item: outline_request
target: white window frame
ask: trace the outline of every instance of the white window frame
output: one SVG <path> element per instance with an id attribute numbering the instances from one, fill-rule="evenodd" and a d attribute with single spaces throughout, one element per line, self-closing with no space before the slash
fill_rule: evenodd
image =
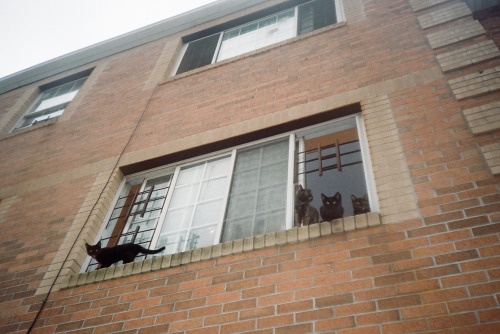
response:
<path id="1" fill-rule="evenodd" d="M 44 122 L 50 119 L 60 117 L 80 90 L 84 84 L 89 75 L 87 73 L 78 77 L 65 79 L 59 83 L 49 88 L 44 89 L 42 88 L 37 97 L 16 124 L 11 131 L 12 132 L 31 127 L 39 123 Z M 47 98 L 45 98 L 48 92 L 61 89 L 61 88 L 71 84 L 78 85 L 78 88 L 62 94 Z M 27 119 L 31 118 L 34 117 L 34 120 L 24 125 Z M 43 119 L 38 120 L 41 116 Z"/>
<path id="2" fill-rule="evenodd" d="M 184 44 L 170 74 L 172 76 L 176 76 L 187 49 L 190 43 L 212 36 L 219 34 L 218 42 L 210 64 L 213 64 L 219 62 L 218 58 L 225 33 L 232 30 L 254 23 L 255 23 L 270 17 L 277 16 L 294 8 L 294 20 L 295 34 L 292 38 L 297 37 L 298 11 L 299 7 L 316 0 L 310 0 L 295 6 L 277 12 L 246 23 L 238 26 L 233 26 L 216 33 L 185 43 Z M 345 22 L 345 16 L 342 0 L 330 0 L 334 2 L 336 14 L 336 23 Z M 257 48 L 249 51 L 242 52 L 234 56 L 222 60 L 222 61 L 261 49 Z M 262 48 L 281 42 L 280 40 L 263 47 Z M 188 71 L 194 70 L 202 67 L 198 67 Z"/>
<path id="3" fill-rule="evenodd" d="M 217 226 L 217 231 L 213 245 L 220 243 L 225 215 L 229 201 L 229 196 L 234 170 L 236 155 L 239 150 L 255 147 L 275 141 L 282 140 L 288 137 L 289 142 L 286 195 L 286 229 L 294 228 L 294 205 L 295 187 L 294 180 L 296 156 L 296 140 L 301 136 L 319 131 L 323 128 L 339 127 L 342 122 L 355 122 L 359 139 L 367 191 L 372 212 L 378 212 L 379 208 L 373 172 L 364 125 L 361 113 L 351 115 L 305 128 L 296 130 L 217 152 L 186 160 L 178 163 L 131 175 L 123 179 L 113 200 L 112 204 L 96 237 L 94 244 L 98 242 L 103 237 L 103 233 L 118 200 L 123 195 L 126 184 L 138 184 L 138 180 L 142 182 L 141 191 L 144 191 L 145 186 L 149 180 L 166 175 L 172 175 L 170 186 L 163 208 L 158 221 L 158 226 L 152 239 L 151 245 L 152 249 L 162 246 L 157 244 L 174 191 L 177 178 L 182 168 L 201 162 L 212 160 L 226 156 L 230 156 L 231 169 L 229 173 L 224 199 L 224 211 L 221 215 L 222 217 Z M 90 257 L 87 257 L 80 271 L 84 273 L 90 262 Z M 126 225 L 123 232 L 127 232 L 130 225 L 130 218 Z"/>

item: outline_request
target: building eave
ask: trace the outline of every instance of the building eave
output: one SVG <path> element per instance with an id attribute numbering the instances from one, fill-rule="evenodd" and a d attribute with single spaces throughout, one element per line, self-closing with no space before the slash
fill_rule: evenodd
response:
<path id="1" fill-rule="evenodd" d="M 99 60 L 142 45 L 183 31 L 202 24 L 212 21 L 230 14 L 267 1 L 269 0 L 220 0 L 215 2 L 173 17 L 87 47 L 78 50 L 17 72 L 0 79 L 0 94 L 13 90 L 43 79 Z"/>

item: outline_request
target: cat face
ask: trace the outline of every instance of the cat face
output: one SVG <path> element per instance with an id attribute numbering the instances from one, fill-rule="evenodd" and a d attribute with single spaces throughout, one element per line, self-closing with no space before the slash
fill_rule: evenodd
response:
<path id="1" fill-rule="evenodd" d="M 88 255 L 95 259 L 101 250 L 101 246 L 100 242 L 95 245 L 90 245 L 87 243 L 85 243 L 86 248 L 87 252 Z"/>
<path id="2" fill-rule="evenodd" d="M 299 184 L 296 190 L 296 200 L 297 202 L 306 203 L 311 202 L 313 199 L 313 197 L 310 189 L 302 189 L 304 188 L 300 185 Z"/>
<path id="3" fill-rule="evenodd" d="M 355 214 L 358 213 L 365 213 L 370 212 L 370 208 L 368 198 L 366 193 L 363 197 L 356 197 L 355 195 L 351 195 L 351 198 Z"/>
<path id="4" fill-rule="evenodd" d="M 341 205 L 342 199 L 341 195 L 338 191 L 334 196 L 330 197 L 326 196 L 325 194 L 321 194 L 322 201 L 324 206 L 327 207 L 336 207 Z"/>

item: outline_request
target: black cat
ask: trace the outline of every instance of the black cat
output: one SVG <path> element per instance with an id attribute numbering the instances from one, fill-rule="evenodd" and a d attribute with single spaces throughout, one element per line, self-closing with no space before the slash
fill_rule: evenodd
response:
<path id="1" fill-rule="evenodd" d="M 310 189 L 303 189 L 302 185 L 298 185 L 296 189 L 295 206 L 295 226 L 301 226 L 301 224 L 304 226 L 317 223 L 319 216 L 318 211 L 314 207 L 309 204 L 313 199 Z"/>
<path id="2" fill-rule="evenodd" d="M 321 218 L 325 221 L 329 221 L 340 218 L 343 218 L 344 210 L 342 206 L 342 199 L 341 195 L 338 191 L 333 197 L 329 197 L 323 194 L 321 196 L 323 204 L 320 209 Z"/>
<path id="3" fill-rule="evenodd" d="M 364 196 L 359 198 L 354 195 L 351 195 L 351 198 L 353 206 L 354 211 L 354 215 L 366 213 L 370 212 L 370 207 L 367 195 L 366 193 Z"/>
<path id="4" fill-rule="evenodd" d="M 101 248 L 100 242 L 95 245 L 90 245 L 86 242 L 85 245 L 87 250 L 87 254 L 96 260 L 101 266 L 101 268 L 105 268 L 116 262 L 123 261 L 123 263 L 128 263 L 133 262 L 138 253 L 149 254 L 156 254 L 162 252 L 165 248 L 164 246 L 157 250 L 150 250 L 143 247 L 139 245 L 130 243 L 126 244 L 117 245 L 113 247 L 109 247 Z"/>

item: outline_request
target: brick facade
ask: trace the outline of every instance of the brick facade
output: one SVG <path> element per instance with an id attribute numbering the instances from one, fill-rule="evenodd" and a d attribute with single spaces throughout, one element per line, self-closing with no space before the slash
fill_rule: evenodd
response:
<path id="1" fill-rule="evenodd" d="M 147 43 L 88 62 L 49 77 L 5 91 L 0 97 L 0 250 L 0 333 L 39 333 L 364 333 L 500 333 L 500 254 L 499 96 L 498 8 L 473 14 L 463 1 L 363 0 L 341 0 L 345 21 L 258 50 L 178 75 L 171 75 L 182 46 L 181 38 L 283 2 L 282 0 L 258 1 L 238 12 L 216 16 Z M 359 109 L 363 122 L 377 205 L 375 212 L 314 225 L 274 232 L 86 273 L 79 273 L 86 256 L 83 243 L 95 241 L 124 179 L 131 174 L 189 159 L 256 139 L 282 128 L 334 119 L 350 108 Z M 93 72 L 61 117 L 10 133 L 12 128 L 45 84 L 89 69 Z"/>

